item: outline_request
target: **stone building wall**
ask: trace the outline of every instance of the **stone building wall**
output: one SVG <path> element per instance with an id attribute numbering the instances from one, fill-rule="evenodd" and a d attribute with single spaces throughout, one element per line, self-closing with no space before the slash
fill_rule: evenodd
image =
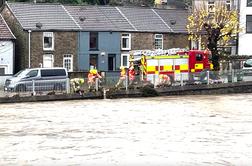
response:
<path id="1" fill-rule="evenodd" d="M 31 67 L 39 67 L 41 63 L 42 65 L 43 63 L 43 55 L 46 54 L 52 54 L 54 58 L 54 67 L 63 67 L 63 55 L 66 54 L 72 54 L 73 56 L 73 70 L 76 71 L 78 67 L 77 64 L 77 49 L 78 43 L 77 45 L 78 40 L 77 36 L 77 32 L 53 32 L 54 38 L 54 50 L 50 51 L 47 51 L 43 50 L 43 32 L 37 31 L 39 32 L 32 32 L 31 37 Z"/>
<path id="2" fill-rule="evenodd" d="M 132 36 L 131 41 L 131 48 L 132 50 L 147 49 L 154 49 L 155 47 L 155 34 L 158 34 L 156 33 L 131 33 Z M 188 34 L 178 34 L 164 33 L 163 36 L 163 49 L 176 48 L 189 48 Z M 160 32 L 159 34 L 161 34 Z"/>

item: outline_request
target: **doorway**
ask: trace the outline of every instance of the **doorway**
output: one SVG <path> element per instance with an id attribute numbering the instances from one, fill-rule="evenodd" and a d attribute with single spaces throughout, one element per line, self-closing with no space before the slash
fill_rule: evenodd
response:
<path id="1" fill-rule="evenodd" d="M 114 54 L 108 54 L 108 71 L 115 71 L 116 67 L 116 55 Z"/>
<path id="2" fill-rule="evenodd" d="M 92 69 L 98 69 L 98 54 L 90 54 L 89 63 L 90 61 L 89 68 Z"/>

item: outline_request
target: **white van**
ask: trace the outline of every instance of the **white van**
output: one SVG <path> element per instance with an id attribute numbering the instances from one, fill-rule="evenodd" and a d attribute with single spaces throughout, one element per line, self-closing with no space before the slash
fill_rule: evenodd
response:
<path id="1" fill-rule="evenodd" d="M 66 86 L 67 82 L 68 74 L 66 69 L 57 67 L 58 68 L 33 68 L 25 69 L 20 71 L 10 78 L 8 78 L 5 82 L 4 90 L 9 91 L 16 91 L 20 92 L 31 91 L 35 90 L 36 91 L 43 91 L 62 90 L 66 90 Z"/>
<path id="2" fill-rule="evenodd" d="M 252 75 L 252 59 L 248 59 L 244 62 L 242 70 L 245 76 L 246 75 Z"/>

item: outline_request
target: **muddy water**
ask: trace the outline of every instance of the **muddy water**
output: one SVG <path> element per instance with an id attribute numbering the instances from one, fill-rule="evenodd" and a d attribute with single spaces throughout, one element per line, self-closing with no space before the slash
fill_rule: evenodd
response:
<path id="1" fill-rule="evenodd" d="M 34 103 L 4 104 L 0 104 L 0 165 L 97 165 L 189 165 L 193 166 L 198 165 L 252 165 L 252 94 L 240 94 L 238 95 L 200 96 L 143 98 L 139 99 L 99 100 L 88 100 L 53 102 Z"/>

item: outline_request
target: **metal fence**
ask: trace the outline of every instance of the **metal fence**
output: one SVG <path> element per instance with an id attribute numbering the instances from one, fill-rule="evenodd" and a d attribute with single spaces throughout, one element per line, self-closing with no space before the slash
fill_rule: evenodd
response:
<path id="1" fill-rule="evenodd" d="M 75 84 L 75 87 L 79 88 L 74 88 L 74 84 L 71 84 L 71 93 L 79 92 L 80 91 L 83 93 L 90 91 L 98 91 L 104 89 L 108 89 L 112 88 L 129 90 L 130 89 L 136 89 L 146 85 L 151 85 L 155 88 L 161 88 L 173 86 L 184 86 L 188 85 L 207 84 L 221 84 L 234 82 L 247 81 L 252 81 L 252 76 L 245 73 L 240 69 L 232 69 L 234 70 L 218 72 L 210 71 L 205 71 L 197 73 L 178 73 L 170 75 L 166 79 L 159 76 L 161 75 L 154 74 L 150 76 L 145 79 L 140 75 L 135 76 L 134 80 L 130 80 L 128 76 L 122 78 L 118 76 L 114 76 L 104 77 L 100 79 L 97 78 L 92 84 L 88 83 L 88 79 L 84 78 L 84 84 Z"/>
<path id="2" fill-rule="evenodd" d="M 146 85 L 151 86 L 154 88 L 168 88 L 172 86 L 182 86 L 204 84 L 222 84 L 234 82 L 247 81 L 252 81 L 252 73 L 244 73 L 244 71 L 240 69 L 235 69 L 231 70 L 218 72 L 210 71 L 205 71 L 198 73 L 177 73 L 170 75 L 166 75 L 169 77 L 160 77 L 160 75 L 155 74 L 151 76 L 145 77 L 141 75 L 136 75 L 134 79 L 130 80 L 128 76 L 124 77 L 116 76 L 105 76 L 101 78 L 96 78 L 91 81 L 86 78 L 77 78 L 64 80 L 42 81 L 44 80 L 25 82 L 20 82 L 16 87 L 13 92 L 8 94 L 14 94 L 18 93 L 20 95 L 44 95 L 62 93 L 69 93 L 84 94 L 88 92 L 102 91 L 103 92 L 111 88 L 115 89 L 126 90 L 137 89 Z"/>
<path id="3" fill-rule="evenodd" d="M 59 93 L 67 93 L 71 92 L 69 90 L 70 88 L 69 79 L 60 79 L 56 80 L 35 80 L 19 82 L 13 88 L 10 92 L 11 93 L 17 93 L 20 95 L 42 95 L 52 94 Z"/>

